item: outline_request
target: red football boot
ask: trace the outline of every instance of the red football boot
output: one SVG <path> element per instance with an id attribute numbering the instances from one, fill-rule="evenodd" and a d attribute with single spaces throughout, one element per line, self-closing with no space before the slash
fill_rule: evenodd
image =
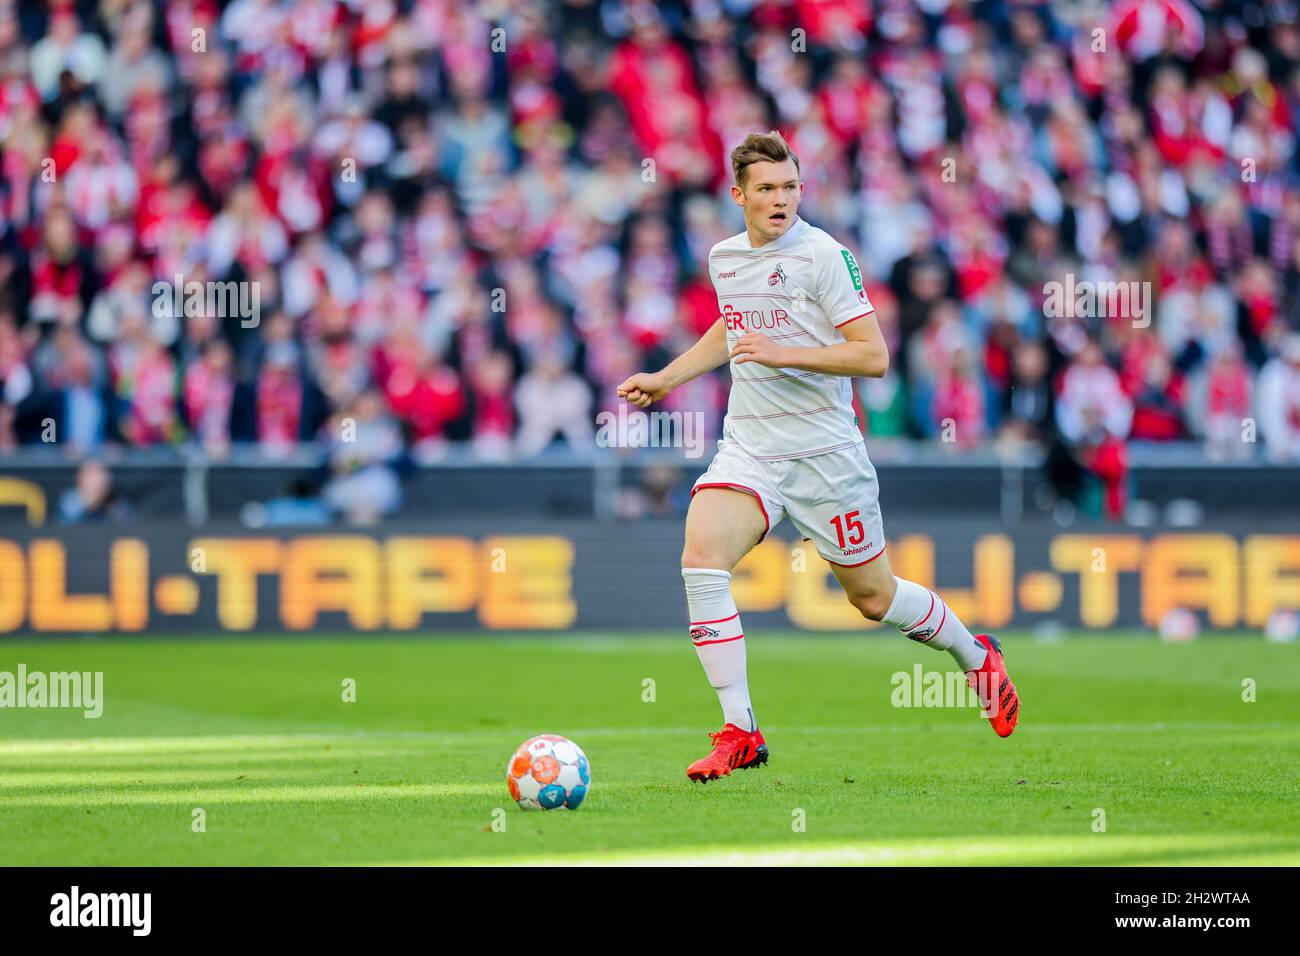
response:
<path id="1" fill-rule="evenodd" d="M 746 769 L 764 764 L 768 761 L 768 749 L 762 734 L 758 730 L 747 732 L 728 722 L 720 732 L 710 732 L 713 748 L 710 754 L 687 767 L 687 778 L 705 783 L 731 773 L 732 769 Z"/>
<path id="2" fill-rule="evenodd" d="M 999 642 L 989 634 L 975 635 L 975 640 L 989 649 L 986 659 L 980 668 L 966 672 L 968 685 L 976 691 L 982 705 L 984 716 L 989 718 L 991 726 L 1000 737 L 1007 737 L 1013 732 L 1018 722 L 1020 703 L 1017 691 L 1008 674 Z"/>

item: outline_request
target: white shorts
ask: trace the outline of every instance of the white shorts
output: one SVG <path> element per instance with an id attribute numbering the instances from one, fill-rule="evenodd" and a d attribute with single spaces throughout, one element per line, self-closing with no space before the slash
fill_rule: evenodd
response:
<path id="1" fill-rule="evenodd" d="M 787 515 L 806 540 L 812 540 L 823 558 L 843 567 L 855 567 L 868 563 L 884 552 L 885 545 L 876 472 L 862 445 L 814 456 L 772 461 L 756 461 L 733 442 L 723 439 L 707 471 L 696 480 L 691 495 L 704 488 L 731 488 L 754 494 L 767 523 L 764 537 Z"/>

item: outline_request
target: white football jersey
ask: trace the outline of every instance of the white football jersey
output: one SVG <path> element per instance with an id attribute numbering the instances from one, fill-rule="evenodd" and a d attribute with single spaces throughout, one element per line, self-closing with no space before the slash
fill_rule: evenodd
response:
<path id="1" fill-rule="evenodd" d="M 761 332 L 784 346 L 817 347 L 845 342 L 839 328 L 874 311 L 864 290 L 861 273 L 852 254 L 826 232 L 798 218 L 781 238 L 755 249 L 744 232 L 717 243 L 709 253 L 709 267 L 726 328 L 728 351 L 746 331 Z M 795 369 L 772 369 L 754 362 L 738 363 L 731 361 L 732 384 L 723 434 L 755 459 L 768 461 L 813 456 L 863 443 L 852 408 L 851 378 Z"/>

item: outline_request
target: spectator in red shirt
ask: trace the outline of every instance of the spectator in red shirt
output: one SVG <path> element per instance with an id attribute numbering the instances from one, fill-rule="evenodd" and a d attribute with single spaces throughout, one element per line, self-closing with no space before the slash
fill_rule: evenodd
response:
<path id="1" fill-rule="evenodd" d="M 231 348 L 222 338 L 212 338 L 204 341 L 200 349 L 200 356 L 191 362 L 185 373 L 183 394 L 186 416 L 195 439 L 206 453 L 215 457 L 224 457 L 230 446 L 230 421 L 234 390 Z"/>
<path id="2" fill-rule="evenodd" d="M 271 456 L 282 455 L 300 439 L 306 372 L 300 347 L 293 337 L 293 321 L 283 313 L 276 313 L 266 324 L 265 335 L 267 339 L 254 385 L 256 413 L 256 438 L 263 451 Z"/>
<path id="3" fill-rule="evenodd" d="M 1148 357 L 1141 382 L 1134 396 L 1134 410 L 1130 436 L 1131 440 L 1168 441 L 1185 437 L 1183 410 L 1184 388 L 1183 375 L 1174 373 L 1169 358 L 1162 353 L 1155 353 Z"/>
<path id="4" fill-rule="evenodd" d="M 453 370 L 437 359 L 429 348 L 413 343 L 404 355 L 399 356 L 384 384 L 384 393 L 393 412 L 407 428 L 416 457 L 435 457 L 443 451 L 447 440 L 447 428 L 465 411 L 465 398 L 460 378 Z"/>
<path id="5" fill-rule="evenodd" d="M 492 352 L 473 367 L 471 374 L 470 400 L 472 407 L 472 438 L 475 455 L 490 460 L 499 460 L 509 456 L 515 425 L 515 414 L 513 404 L 513 379 L 511 358 L 503 352 Z"/>
<path id="6" fill-rule="evenodd" d="M 94 270 L 87 251 L 79 239 L 75 223 L 65 207 L 56 207 L 47 213 L 41 233 L 41 240 L 31 257 L 31 282 L 32 296 L 29 309 L 29 317 L 36 322 L 78 321 L 94 290 Z"/>
<path id="7" fill-rule="evenodd" d="M 944 447 L 957 447 L 975 445 L 986 436 L 984 386 L 974 367 L 970 352 L 963 348 L 956 348 L 936 378 L 933 404 L 933 418 L 939 432 L 940 442 Z"/>
<path id="8" fill-rule="evenodd" d="M 1190 410 L 1200 411 L 1199 432 L 1204 437 L 1207 454 L 1216 459 L 1249 457 L 1253 451 L 1253 443 L 1257 437 L 1249 433 L 1247 420 L 1251 415 L 1253 384 L 1249 368 L 1243 359 L 1240 347 L 1235 344 L 1215 356 L 1202 378 L 1197 400 Z"/>
<path id="9" fill-rule="evenodd" d="M 132 323 L 123 331 L 127 341 L 116 344 L 110 354 L 115 390 L 119 400 L 125 407 L 120 420 L 120 432 L 130 444 L 140 447 L 176 442 L 180 436 L 180 425 L 177 417 L 176 372 L 172 357 L 160 343 L 145 334 L 142 326 Z"/>

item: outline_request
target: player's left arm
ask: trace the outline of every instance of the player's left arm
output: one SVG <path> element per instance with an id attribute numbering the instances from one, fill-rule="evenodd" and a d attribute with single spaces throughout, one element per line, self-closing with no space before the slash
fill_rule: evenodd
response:
<path id="1" fill-rule="evenodd" d="M 815 251 L 814 280 L 817 299 L 830 321 L 845 339 L 845 343 L 816 347 L 787 346 L 774 341 L 762 333 L 750 332 L 740 337 L 729 354 L 738 363 L 752 361 L 768 367 L 794 369 L 848 377 L 884 377 L 889 367 L 888 349 L 877 323 L 875 313 L 863 286 L 862 275 L 851 252 L 837 244 L 819 242 Z"/>
<path id="2" fill-rule="evenodd" d="M 751 332 L 740 337 L 729 354 L 737 363 L 754 362 L 770 368 L 803 370 L 848 377 L 883 377 L 889 368 L 888 350 L 873 311 L 840 327 L 845 343 L 816 347 L 784 346 L 761 333 Z"/>

